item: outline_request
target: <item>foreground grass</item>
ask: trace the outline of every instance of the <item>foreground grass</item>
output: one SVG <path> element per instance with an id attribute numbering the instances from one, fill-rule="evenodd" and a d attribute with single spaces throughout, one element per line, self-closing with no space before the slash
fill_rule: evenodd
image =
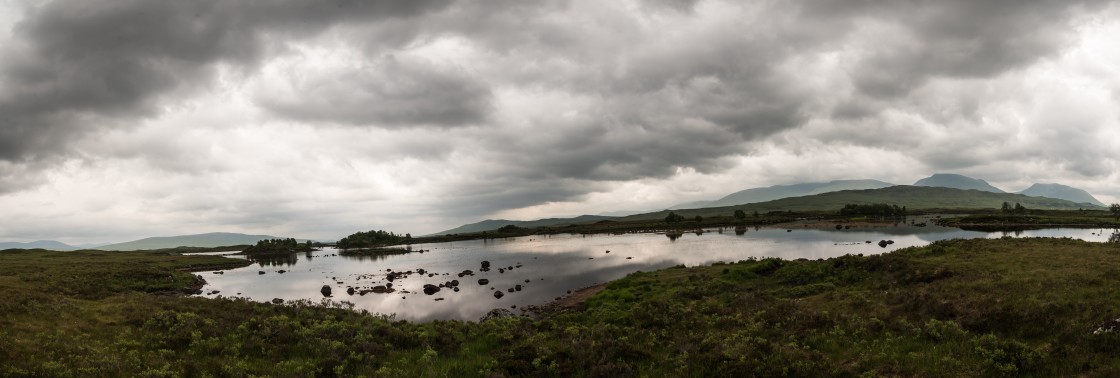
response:
<path id="1" fill-rule="evenodd" d="M 214 258 L 120 254 L 86 255 L 63 252 L 0 252 L 0 376 L 562 376 L 597 376 L 920 375 L 924 376 L 1075 375 L 1118 376 L 1120 367 L 1120 291 L 1120 246 L 1064 239 L 951 240 L 876 256 L 848 256 L 820 261 L 761 260 L 633 274 L 616 282 L 588 301 L 586 310 L 545 315 L 540 319 L 494 317 L 482 322 L 444 321 L 416 324 L 349 310 L 301 303 L 279 306 L 237 300 L 158 295 L 188 281 L 184 269 L 213 263 Z M 98 259 L 130 261 L 115 268 L 95 264 Z M 82 278 L 87 275 L 115 277 L 110 281 Z"/>

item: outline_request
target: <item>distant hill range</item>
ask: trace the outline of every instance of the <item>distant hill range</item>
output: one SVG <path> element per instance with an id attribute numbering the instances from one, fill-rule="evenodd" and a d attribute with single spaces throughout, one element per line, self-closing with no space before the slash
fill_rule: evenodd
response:
<path id="1" fill-rule="evenodd" d="M 1027 196 L 1022 194 L 1005 193 L 938 187 L 908 186 L 894 186 L 885 188 L 862 190 L 849 190 L 798 197 L 785 198 L 771 201 L 733 206 L 695 209 L 681 209 L 672 211 L 687 218 L 699 215 L 705 217 L 721 215 L 730 216 L 735 210 L 740 209 L 749 213 L 755 211 L 762 213 L 773 211 L 817 211 L 838 210 L 846 204 L 871 204 L 884 203 L 893 205 L 904 206 L 911 210 L 922 209 L 957 209 L 1000 208 L 1004 202 L 1018 203 L 1030 209 L 1077 209 L 1089 207 L 1087 204 L 1052 198 Z M 657 212 L 617 218 L 621 221 L 659 219 L 664 218 L 670 210 Z"/>
<path id="2" fill-rule="evenodd" d="M 583 215 L 572 218 L 552 218 L 529 221 L 501 220 L 485 220 L 480 222 L 463 225 L 452 229 L 436 233 L 430 235 L 442 235 L 479 232 L 493 230 L 509 225 L 513 225 L 519 227 L 530 228 L 574 224 L 583 224 L 606 220 L 616 219 L 616 217 L 592 215 Z"/>
<path id="3" fill-rule="evenodd" d="M 789 185 L 780 185 L 758 188 L 753 188 L 735 192 L 717 200 L 705 203 L 692 203 L 702 205 L 691 208 L 712 207 L 720 207 L 763 202 L 793 197 L 798 197 L 838 191 L 845 190 L 853 190 L 876 189 L 894 186 L 894 184 L 876 180 L 865 179 L 861 180 L 836 180 L 827 182 L 811 183 L 804 183 Z M 686 207 L 675 207 L 669 209 L 682 208 Z"/>
<path id="4" fill-rule="evenodd" d="M 605 220 L 633 220 L 662 218 L 671 210 L 688 217 L 722 215 L 731 207 L 751 211 L 813 211 L 838 209 L 847 204 L 888 203 L 915 209 L 931 209 L 1000 208 L 1003 202 L 1018 203 L 1029 208 L 1042 209 L 1079 209 L 1105 205 L 1083 190 L 1059 184 L 1037 184 L 1019 193 L 1008 193 L 984 181 L 957 174 L 939 173 L 917 181 L 914 186 L 898 186 L 878 180 L 836 180 L 827 182 L 780 185 L 742 190 L 713 201 L 698 201 L 679 204 L 662 211 L 604 213 L 598 216 L 587 215 L 573 218 L 553 218 L 534 221 L 488 220 L 433 234 L 438 235 L 489 231 L 508 225 L 528 228 L 572 224 L 585 224 Z"/>
<path id="5" fill-rule="evenodd" d="M 9 249 L 42 249 L 60 251 L 70 251 L 80 249 L 79 247 L 72 246 L 64 243 L 52 240 L 41 240 L 37 241 L 22 243 L 24 242 L 0 242 L 0 250 Z"/>
<path id="6" fill-rule="evenodd" d="M 1044 184 L 1036 183 L 1030 187 L 1017 193 L 1029 196 L 1054 198 L 1067 200 L 1078 203 L 1087 203 L 1105 208 L 1107 205 L 1093 197 L 1091 194 L 1081 189 L 1076 188 L 1054 183 L 1050 184 Z"/>
<path id="7" fill-rule="evenodd" d="M 146 238 L 128 242 L 101 246 L 96 249 L 111 251 L 126 251 L 152 249 L 173 248 L 182 246 L 191 247 L 212 247 L 254 244 L 258 241 L 268 239 L 285 239 L 285 238 L 267 235 L 250 235 L 238 233 L 226 233 L 216 232 L 202 234 Z M 304 240 L 297 240 L 304 243 Z"/>
<path id="8" fill-rule="evenodd" d="M 957 174 L 946 174 L 940 173 L 919 180 L 912 185 L 916 186 L 954 188 L 957 189 L 969 190 L 969 189 L 995 193 L 1007 193 L 995 187 L 983 180 L 969 177 Z"/>

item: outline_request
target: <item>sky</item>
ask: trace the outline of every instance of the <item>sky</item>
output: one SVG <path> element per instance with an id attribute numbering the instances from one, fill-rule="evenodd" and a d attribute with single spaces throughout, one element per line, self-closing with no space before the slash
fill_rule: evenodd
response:
<path id="1" fill-rule="evenodd" d="M 689 201 L 712 200 L 745 188 L 840 179 L 874 179 L 905 185 L 935 173 L 958 173 L 985 180 L 1006 191 L 1019 191 L 1035 183 L 1060 183 L 1084 189 L 1106 203 L 1120 201 L 1120 6 L 1110 1 L 912 0 L 673 1 L 233 0 L 159 1 L 142 0 L 0 1 L 0 241 L 57 240 L 74 244 L 118 242 L 148 237 L 223 231 L 331 240 L 357 231 L 379 229 L 422 235 L 485 219 L 524 219 L 661 208 Z"/>

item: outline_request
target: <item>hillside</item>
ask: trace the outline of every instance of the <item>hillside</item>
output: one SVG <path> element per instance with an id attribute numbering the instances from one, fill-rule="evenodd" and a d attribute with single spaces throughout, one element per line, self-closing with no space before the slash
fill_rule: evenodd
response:
<path id="1" fill-rule="evenodd" d="M 966 190 L 938 187 L 910 186 L 894 186 L 889 188 L 832 192 L 800 197 L 787 198 L 745 205 L 673 211 L 688 218 L 698 215 L 705 217 L 721 215 L 729 216 L 737 209 L 741 209 L 749 213 L 755 211 L 762 213 L 773 211 L 827 211 L 838 210 L 846 204 L 868 204 L 883 203 L 907 207 L 909 210 L 928 209 L 963 209 L 1000 208 L 1003 202 L 1018 203 L 1030 209 L 1079 209 L 1087 206 L 1065 200 L 1008 193 L 997 193 L 975 190 Z M 658 219 L 664 218 L 669 211 L 661 211 L 620 218 L 620 221 Z"/>
<path id="2" fill-rule="evenodd" d="M 509 225 L 526 228 L 535 228 L 535 227 L 591 223 L 603 220 L 609 220 L 616 219 L 616 217 L 592 215 L 583 215 L 573 218 L 551 218 L 529 221 L 501 220 L 486 220 L 479 222 L 464 225 L 451 229 L 435 233 L 427 236 L 433 236 L 453 234 L 470 233 L 494 230 Z"/>
<path id="3" fill-rule="evenodd" d="M 996 193 L 1006 193 L 1006 192 L 993 186 L 981 179 L 977 179 L 957 174 L 934 174 L 932 176 L 919 180 L 913 184 L 914 186 L 941 187 L 967 190 L 970 189 Z"/>
<path id="4" fill-rule="evenodd" d="M 129 251 L 150 249 L 171 248 L 182 246 L 193 247 L 213 247 L 237 245 L 250 245 L 266 239 L 285 239 L 280 237 L 265 235 L 250 235 L 238 233 L 228 233 L 217 232 L 213 233 L 162 237 L 153 237 L 122 243 L 107 245 L 97 248 L 101 250 Z"/>
<path id="5" fill-rule="evenodd" d="M 730 194 L 720 199 L 697 207 L 718 207 L 770 201 L 784 198 L 797 197 L 846 190 L 880 189 L 894 185 L 881 181 L 867 179 L 865 180 L 836 180 L 828 182 L 793 184 L 748 189 Z"/>
<path id="6" fill-rule="evenodd" d="M 40 241 L 28 242 L 0 242 L 0 250 L 9 249 L 42 249 L 60 251 L 70 251 L 80 249 L 80 248 L 56 241 L 52 240 L 38 240 Z"/>
<path id="7" fill-rule="evenodd" d="M 1030 196 L 1062 199 L 1077 203 L 1088 203 L 1097 206 L 1105 207 L 1106 205 L 1098 200 L 1089 193 L 1084 190 L 1056 183 L 1048 184 L 1035 183 L 1030 187 L 1017 193 Z"/>

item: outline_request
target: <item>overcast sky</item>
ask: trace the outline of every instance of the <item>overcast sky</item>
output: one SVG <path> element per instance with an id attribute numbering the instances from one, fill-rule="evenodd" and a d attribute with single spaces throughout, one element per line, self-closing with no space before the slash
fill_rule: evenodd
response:
<path id="1" fill-rule="evenodd" d="M 584 1 L 128 0 L 0 1 L 0 241 L 58 240 L 71 243 L 117 242 L 145 237 L 221 231 L 329 239 L 372 228 L 421 235 L 488 218 L 524 219 L 658 208 L 682 202 L 716 198 L 745 188 L 802 182 L 867 178 L 907 185 L 933 173 L 958 173 L 985 180 L 1007 191 L 1020 191 L 1035 182 L 1057 182 L 1085 189 L 1106 203 L 1120 201 L 1120 5 L 1104 1 L 935 0 L 733 1 Z"/>

